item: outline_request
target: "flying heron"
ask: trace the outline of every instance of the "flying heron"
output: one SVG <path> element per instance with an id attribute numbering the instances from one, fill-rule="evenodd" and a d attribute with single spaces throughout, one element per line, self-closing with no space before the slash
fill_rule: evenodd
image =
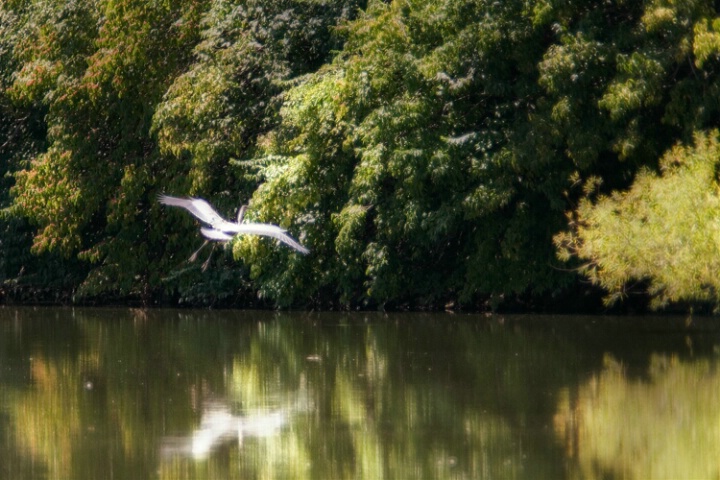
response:
<path id="1" fill-rule="evenodd" d="M 309 250 L 289 236 L 285 230 L 276 225 L 263 223 L 243 222 L 246 206 L 244 205 L 239 209 L 237 221 L 233 222 L 228 221 L 221 217 L 209 203 L 203 199 L 190 197 L 183 198 L 161 195 L 157 198 L 161 204 L 184 208 L 197 218 L 212 228 L 201 227 L 200 232 L 208 240 L 190 257 L 190 261 L 194 261 L 202 248 L 211 240 L 225 242 L 231 240 L 235 235 L 248 234 L 272 237 L 284 243 L 300 253 L 307 254 Z"/>

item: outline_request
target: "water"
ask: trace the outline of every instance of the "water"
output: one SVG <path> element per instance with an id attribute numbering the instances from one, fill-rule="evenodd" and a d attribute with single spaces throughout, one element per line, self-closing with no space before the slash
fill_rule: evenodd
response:
<path id="1" fill-rule="evenodd" d="M 305 479 L 367 479 L 436 478 L 441 479 L 718 478 L 720 474 L 720 323 L 717 319 L 496 316 L 432 314 L 330 314 L 107 309 L 0 308 L 0 479 Z"/>

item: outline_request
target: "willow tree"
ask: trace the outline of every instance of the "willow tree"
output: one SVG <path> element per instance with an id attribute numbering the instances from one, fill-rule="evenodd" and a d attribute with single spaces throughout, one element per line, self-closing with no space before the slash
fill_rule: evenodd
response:
<path id="1" fill-rule="evenodd" d="M 614 75 L 604 88 L 596 105 L 613 126 L 612 147 L 619 160 L 642 166 L 623 189 L 612 189 L 605 185 L 608 175 L 589 177 L 577 208 L 569 213 L 571 229 L 555 238 L 562 258 L 579 262 L 579 269 L 594 282 L 609 291 L 608 302 L 624 297 L 632 284 L 646 285 L 656 307 L 679 301 L 699 301 L 720 304 L 715 273 L 718 254 L 718 151 L 716 130 L 720 116 L 720 18 L 713 2 L 697 0 L 683 3 L 649 2 L 632 32 L 633 44 L 624 45 L 616 58 L 617 67 Z"/>
<path id="2" fill-rule="evenodd" d="M 720 283 L 716 273 L 720 267 L 720 187 L 716 178 L 720 158 L 720 146 L 716 132 L 698 135 L 692 147 L 675 146 L 661 160 L 661 175 L 645 169 L 637 177 L 628 191 L 616 192 L 609 196 L 601 196 L 593 202 L 588 198 L 583 200 L 573 217 L 575 229 L 572 234 L 559 235 L 556 240 L 563 256 L 577 255 L 585 262 L 580 269 L 593 281 L 601 285 L 610 293 L 607 300 L 611 302 L 627 295 L 628 282 L 647 281 L 656 307 L 679 301 L 709 301 L 720 305 Z"/>

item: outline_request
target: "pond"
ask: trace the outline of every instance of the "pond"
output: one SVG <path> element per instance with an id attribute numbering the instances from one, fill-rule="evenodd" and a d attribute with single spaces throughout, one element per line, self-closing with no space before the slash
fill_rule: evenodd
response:
<path id="1" fill-rule="evenodd" d="M 720 321 L 711 318 L 495 316 L 448 314 L 289 313 L 232 311 L 21 308 L 0 307 L 0 478 L 17 479 L 290 479 L 393 479 L 406 478 L 469 479 L 718 478 L 720 472 Z"/>

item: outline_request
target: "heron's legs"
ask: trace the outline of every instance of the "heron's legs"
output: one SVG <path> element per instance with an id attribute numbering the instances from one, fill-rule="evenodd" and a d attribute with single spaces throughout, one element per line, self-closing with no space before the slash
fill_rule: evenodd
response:
<path id="1" fill-rule="evenodd" d="M 210 244 L 209 240 L 205 240 L 205 242 L 190 256 L 188 260 L 189 262 L 193 262 L 196 260 L 199 253 L 209 242 Z"/>
<path id="2" fill-rule="evenodd" d="M 203 248 L 210 243 L 210 240 L 206 240 L 191 256 L 188 260 L 190 262 L 196 262 L 198 255 Z M 206 260 L 203 264 L 201 268 L 202 272 L 206 271 L 209 266 L 215 247 L 214 243 L 211 251 Z"/>
<path id="3" fill-rule="evenodd" d="M 202 271 L 205 272 L 209 266 L 216 244 L 213 244 L 211 251 L 206 260 L 203 264 L 201 268 Z"/>

